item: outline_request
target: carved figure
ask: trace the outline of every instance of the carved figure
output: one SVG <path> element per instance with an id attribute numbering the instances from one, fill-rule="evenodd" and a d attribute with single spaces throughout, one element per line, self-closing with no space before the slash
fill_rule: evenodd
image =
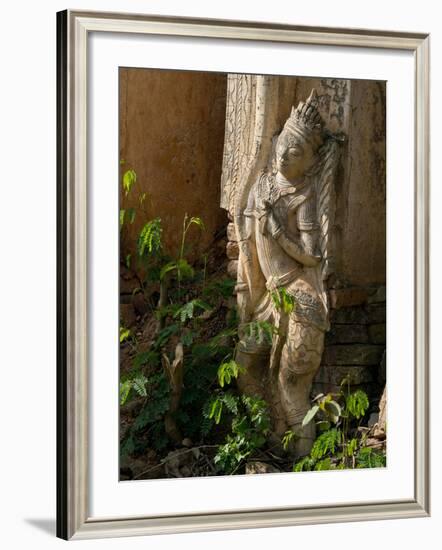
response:
<path id="1" fill-rule="evenodd" d="M 292 449 L 293 454 L 300 456 L 309 453 L 315 434 L 313 422 L 302 428 L 302 421 L 310 405 L 310 392 L 313 379 L 320 365 L 324 342 L 324 333 L 329 328 L 326 283 L 332 264 L 330 231 L 332 216 L 333 181 L 338 159 L 338 138 L 327 132 L 317 107 L 317 97 L 314 89 L 307 101 L 299 103 L 292 111 L 276 141 L 272 157 L 273 169 L 261 173 L 249 191 L 246 208 L 239 212 L 235 224 L 240 248 L 237 291 L 242 333 L 235 360 L 246 368 L 238 380 L 240 390 L 245 393 L 264 397 L 270 405 L 274 433 L 279 439 L 287 429 L 296 433 Z M 251 334 L 249 328 L 260 323 L 270 323 L 276 328 L 271 340 Z M 277 306 L 278 300 L 286 294 L 295 305 L 287 310 Z"/>

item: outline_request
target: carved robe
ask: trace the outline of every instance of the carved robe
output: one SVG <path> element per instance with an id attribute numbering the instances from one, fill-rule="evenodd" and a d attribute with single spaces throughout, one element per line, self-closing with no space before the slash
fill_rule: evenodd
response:
<path id="1" fill-rule="evenodd" d="M 262 174 L 251 190 L 244 215 L 248 218 L 246 225 L 247 238 L 243 243 L 242 250 L 248 261 L 257 260 L 259 267 L 252 272 L 261 276 L 261 281 L 255 279 L 252 291 L 256 302 L 253 318 L 259 320 L 271 320 L 274 309 L 269 293 L 281 287 L 294 297 L 296 306 L 293 315 L 299 322 L 312 324 L 322 331 L 327 329 L 327 316 L 317 268 L 304 266 L 289 254 L 291 244 L 305 250 L 309 255 L 316 254 L 318 226 L 316 212 L 316 200 L 315 191 L 310 181 L 306 180 L 298 186 L 279 184 L 273 175 Z M 276 239 L 269 226 L 270 215 L 280 228 Z M 261 297 L 255 296 L 261 292 Z"/>
<path id="2" fill-rule="evenodd" d="M 238 359 L 242 364 L 247 364 L 248 372 L 243 381 L 249 391 L 262 394 L 270 403 L 275 421 L 274 431 L 280 435 L 288 428 L 298 427 L 309 407 L 308 388 L 319 366 L 323 347 L 324 332 L 327 328 L 327 310 L 324 302 L 318 267 L 307 267 L 290 255 L 291 247 L 312 256 L 316 251 L 316 237 L 318 231 L 315 190 L 308 178 L 300 185 L 281 185 L 271 174 L 262 174 L 251 190 L 244 214 L 247 218 L 245 238 L 241 245 L 242 259 L 250 265 L 245 271 L 254 275 L 254 279 L 239 284 L 238 290 L 246 293 L 248 301 L 254 304 L 250 317 L 253 321 L 268 321 L 278 329 L 278 336 L 274 337 L 272 343 L 245 336 L 241 342 Z M 287 316 L 277 310 L 271 296 L 272 292 L 282 287 L 295 299 L 295 309 Z M 261 373 L 256 367 L 260 363 Z"/>

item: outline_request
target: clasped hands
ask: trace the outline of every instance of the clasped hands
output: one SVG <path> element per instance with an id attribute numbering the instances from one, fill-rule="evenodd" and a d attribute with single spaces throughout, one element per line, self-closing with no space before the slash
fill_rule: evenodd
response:
<path id="1" fill-rule="evenodd" d="M 273 210 L 271 203 L 267 201 L 263 201 L 264 210 L 263 215 L 261 221 L 262 232 L 271 235 L 276 240 L 282 232 L 282 228 L 275 216 Z"/>

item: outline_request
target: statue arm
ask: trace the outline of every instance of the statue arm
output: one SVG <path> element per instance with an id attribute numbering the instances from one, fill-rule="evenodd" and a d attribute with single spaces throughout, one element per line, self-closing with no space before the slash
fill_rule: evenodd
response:
<path id="1" fill-rule="evenodd" d="M 321 261 L 321 256 L 316 253 L 317 239 L 317 232 L 316 213 L 313 196 L 303 203 L 294 211 L 293 215 L 296 215 L 300 238 L 297 243 L 292 237 L 289 237 L 283 228 L 275 220 L 273 213 L 270 214 L 271 219 L 270 224 L 272 235 L 287 254 L 294 259 L 307 267 L 315 267 Z"/>
<path id="2" fill-rule="evenodd" d="M 301 236 L 300 243 L 295 242 L 287 236 L 282 229 L 281 232 L 276 236 L 276 240 L 287 254 L 300 263 L 308 267 L 315 267 L 319 262 L 321 258 L 320 256 L 315 254 L 309 250 L 310 246 L 303 243 L 310 240 L 310 235 L 305 236 L 302 231 Z"/>

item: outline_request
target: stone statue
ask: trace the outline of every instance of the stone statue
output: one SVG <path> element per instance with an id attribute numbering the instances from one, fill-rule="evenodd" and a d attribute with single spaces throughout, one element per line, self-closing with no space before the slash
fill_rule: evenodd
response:
<path id="1" fill-rule="evenodd" d="M 324 332 L 329 329 L 326 283 L 332 264 L 330 226 L 331 228 L 333 185 L 339 153 L 339 138 L 327 131 L 317 106 L 317 96 L 314 89 L 308 99 L 292 109 L 282 131 L 274 142 L 271 162 L 268 169 L 260 173 L 248 193 L 246 205 L 237 215 L 235 224 L 239 248 L 237 295 L 242 334 L 235 360 L 245 368 L 238 380 L 239 389 L 246 394 L 262 396 L 269 403 L 275 442 L 289 429 L 296 433 L 290 452 L 298 457 L 309 453 L 315 434 L 313 422 L 302 428 L 302 421 L 310 405 L 310 392 L 313 379 L 320 365 L 324 342 Z M 269 323 L 275 328 L 273 338 L 258 338 L 248 330 L 254 324 L 259 327 L 259 323 Z M 277 305 L 279 298 L 285 294 L 293 306 L 286 311 Z"/>

